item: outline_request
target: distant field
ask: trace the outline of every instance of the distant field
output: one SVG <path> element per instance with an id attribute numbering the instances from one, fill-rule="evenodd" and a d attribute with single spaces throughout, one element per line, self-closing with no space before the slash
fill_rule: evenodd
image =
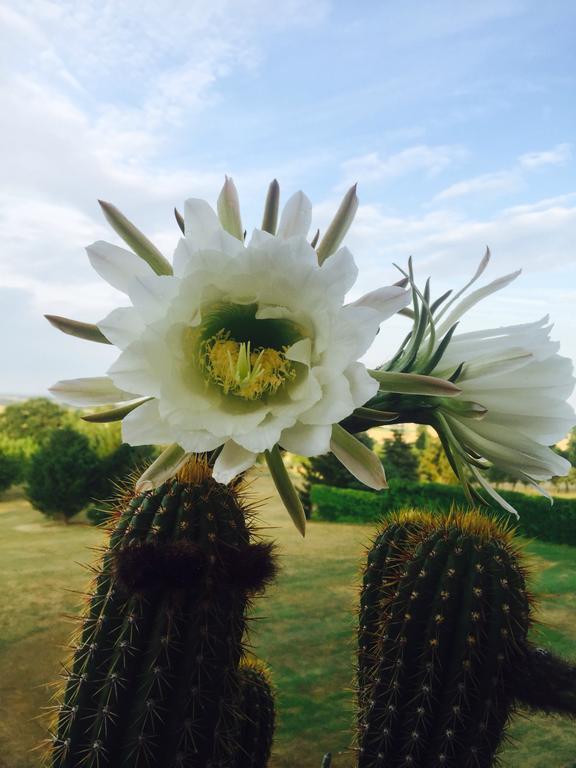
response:
<path id="1" fill-rule="evenodd" d="M 280 542 L 283 569 L 277 585 L 258 603 L 252 638 L 257 653 L 270 663 L 278 691 L 279 722 L 271 768 L 319 768 L 323 750 L 334 752 L 333 768 L 351 768 L 354 758 L 346 750 L 350 743 L 354 709 L 351 691 L 358 575 L 363 549 L 372 532 L 369 526 L 311 523 L 306 540 L 301 540 L 278 503 L 267 477 L 257 479 L 253 491 L 260 497 L 270 497 L 262 513 L 269 535 Z M 77 611 L 79 596 L 72 591 L 84 589 L 89 575 L 77 564 L 94 560 L 89 548 L 103 541 L 100 531 L 77 523 L 66 526 L 48 522 L 15 493 L 0 502 L 0 706 L 0 768 L 33 768 L 40 765 L 40 753 L 30 751 L 45 737 L 45 722 L 35 719 L 49 701 L 48 683 L 57 679 L 59 663 L 65 656 L 63 646 L 72 627 L 62 616 Z M 576 659 L 576 549 L 534 542 L 528 546 L 534 570 L 534 589 L 541 599 L 539 642 Z M 576 768 L 576 735 L 573 722 L 537 716 L 518 717 L 511 731 L 513 741 L 503 753 L 503 768 Z"/>

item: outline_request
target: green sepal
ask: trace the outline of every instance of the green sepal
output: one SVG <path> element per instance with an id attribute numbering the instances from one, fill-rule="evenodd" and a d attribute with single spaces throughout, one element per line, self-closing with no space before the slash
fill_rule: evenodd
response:
<path id="1" fill-rule="evenodd" d="M 173 275 L 172 266 L 155 245 L 113 205 L 107 202 L 98 200 L 107 220 L 115 231 L 134 252 L 150 265 L 154 272 L 159 275 Z"/>
<path id="2" fill-rule="evenodd" d="M 273 235 L 276 234 L 278 219 L 280 193 L 280 189 L 278 181 L 274 179 L 269 186 L 265 203 L 261 229 Z"/>
<path id="3" fill-rule="evenodd" d="M 265 451 L 264 455 L 272 478 L 284 505 L 293 521 L 297 529 L 302 536 L 305 537 L 306 518 L 301 501 L 294 487 L 283 462 L 280 450 L 276 444 L 270 451 Z"/>
<path id="4" fill-rule="evenodd" d="M 66 334 L 89 341 L 106 344 L 112 344 L 94 323 L 88 323 L 54 315 L 44 315 L 45 318 L 56 328 Z"/>
<path id="5" fill-rule="evenodd" d="M 140 399 L 137 401 L 115 408 L 84 415 L 81 418 L 85 421 L 92 423 L 106 423 L 120 421 L 127 415 L 134 410 L 145 403 L 153 399 L 152 397 L 146 397 Z"/>

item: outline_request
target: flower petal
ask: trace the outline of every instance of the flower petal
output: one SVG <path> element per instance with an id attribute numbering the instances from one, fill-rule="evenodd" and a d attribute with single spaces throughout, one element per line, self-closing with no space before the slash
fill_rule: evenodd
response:
<path id="1" fill-rule="evenodd" d="M 332 430 L 332 425 L 307 425 L 299 423 L 291 427 L 283 430 L 279 442 L 282 448 L 296 454 L 304 456 L 313 456 L 325 454 L 330 451 L 330 442 Z"/>
<path id="2" fill-rule="evenodd" d="M 232 481 L 237 475 L 253 466 L 257 458 L 257 454 L 243 448 L 232 440 L 228 440 L 225 444 L 214 465 L 213 472 L 213 476 L 216 481 L 226 485 Z"/>
<path id="3" fill-rule="evenodd" d="M 104 241 L 97 241 L 86 248 L 91 265 L 102 278 L 115 288 L 125 293 L 129 293 L 130 285 L 135 277 L 146 277 L 156 275 L 151 267 L 143 260 L 132 252 Z"/>
<path id="4" fill-rule="evenodd" d="M 357 279 L 358 269 L 353 256 L 349 249 L 344 247 L 340 249 L 329 258 L 322 266 L 320 272 L 323 290 L 334 300 L 340 305 L 342 305 L 345 295 L 352 287 Z"/>
<path id="5" fill-rule="evenodd" d="M 140 314 L 149 323 L 164 317 L 170 308 L 170 304 L 177 294 L 179 287 L 179 280 L 171 276 L 158 276 L 153 274 L 143 276 L 138 274 L 130 283 L 127 292 L 135 308 Z"/>
<path id="6" fill-rule="evenodd" d="M 389 286 L 376 289 L 364 295 L 350 304 L 350 306 L 361 307 L 367 307 L 375 310 L 379 313 L 381 322 L 392 316 L 408 305 L 411 300 L 411 293 L 398 286 Z"/>
<path id="7" fill-rule="evenodd" d="M 311 202 L 303 192 L 298 191 L 288 200 L 283 209 L 278 229 L 277 236 L 284 239 L 295 236 L 299 236 L 306 237 L 311 226 L 312 209 Z"/>
<path id="8" fill-rule="evenodd" d="M 131 445 L 140 445 L 163 444 L 169 443 L 174 437 L 172 430 L 161 419 L 159 415 L 158 403 L 155 399 L 145 403 L 124 417 L 122 421 L 122 435 L 123 441 Z"/>
<path id="9" fill-rule="evenodd" d="M 356 407 L 364 405 L 369 400 L 379 391 L 379 384 L 368 372 L 363 364 L 359 363 L 353 363 L 345 369 L 344 374 L 349 382 L 351 395 Z"/>
<path id="10" fill-rule="evenodd" d="M 140 337 L 144 330 L 145 326 L 139 314 L 131 307 L 122 307 L 114 310 L 96 325 L 109 341 L 121 349 L 125 348 L 131 343 Z"/>
<path id="11" fill-rule="evenodd" d="M 72 405 L 85 406 L 95 406 L 138 399 L 141 395 L 126 391 L 117 387 L 108 376 L 101 377 L 83 378 L 59 381 L 48 389 L 59 400 Z"/>

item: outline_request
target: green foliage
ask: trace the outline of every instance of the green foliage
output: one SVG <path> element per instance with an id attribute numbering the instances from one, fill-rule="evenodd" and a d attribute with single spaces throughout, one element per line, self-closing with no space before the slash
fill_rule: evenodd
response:
<path id="1" fill-rule="evenodd" d="M 13 485 L 23 482 L 26 474 L 26 469 L 29 459 L 36 447 L 35 443 L 30 438 L 14 439 L 10 438 L 0 432 L 0 492 L 6 490 Z"/>
<path id="2" fill-rule="evenodd" d="M 215 483 L 206 465 L 197 462 L 154 491 L 134 496 L 122 510 L 94 581 L 91 598 L 74 644 L 75 653 L 61 702 L 51 764 L 52 768 L 75 768 L 79 765 L 172 768 L 215 765 L 264 768 L 270 745 L 273 720 L 270 690 L 257 672 L 240 670 L 247 610 L 251 594 L 262 590 L 275 571 L 269 546 L 253 542 L 237 489 Z M 237 751 L 239 738 L 243 748 L 250 749 L 255 762 L 243 762 Z"/>
<path id="3" fill-rule="evenodd" d="M 424 447 L 419 456 L 419 479 L 426 483 L 444 483 L 454 485 L 459 483 L 450 465 L 440 441 L 428 434 Z"/>
<path id="4" fill-rule="evenodd" d="M 100 465 L 99 457 L 91 447 L 87 438 L 68 426 L 53 431 L 48 439 L 33 455 L 28 466 L 26 488 L 27 495 L 32 504 L 45 514 L 52 516 L 63 515 L 66 520 L 79 512 L 93 496 L 98 481 Z"/>
<path id="5" fill-rule="evenodd" d="M 419 460 L 417 455 L 412 447 L 404 441 L 401 430 L 393 430 L 393 437 L 384 441 L 381 453 L 382 460 L 388 477 L 415 483 L 418 479 Z"/>
<path id="6" fill-rule="evenodd" d="M 311 485 L 327 485 L 331 487 L 363 489 L 365 485 L 358 481 L 340 462 L 332 453 L 303 459 L 298 469 L 303 481 L 298 492 L 308 519 L 311 511 L 310 496 Z M 363 444 L 372 449 L 374 444 L 373 440 L 365 433 L 355 435 Z"/>
<path id="7" fill-rule="evenodd" d="M 315 486 L 311 490 L 311 502 L 313 506 L 313 517 L 322 520 L 355 523 L 368 523 L 378 521 L 387 513 L 407 507 L 442 513 L 449 511 L 454 506 L 463 508 L 467 506 L 465 495 L 461 487 L 435 484 L 413 484 L 397 483 L 392 480 L 388 489 L 377 492 Z M 530 495 L 504 490 L 501 495 L 518 510 L 520 517 L 517 523 L 518 531 L 521 535 L 545 541 L 576 546 L 576 499 L 555 498 L 552 507 L 548 500 L 540 496 Z M 516 520 L 498 507 L 490 507 L 492 514 L 516 524 Z"/>
<path id="8" fill-rule="evenodd" d="M 7 452 L 0 446 L 0 494 L 19 481 L 20 471 L 20 464 L 17 458 Z"/>
<path id="9" fill-rule="evenodd" d="M 61 428 L 68 424 L 69 411 L 47 398 L 39 397 L 29 399 L 23 402 L 8 405 L 0 416 L 0 432 L 7 437 L 13 439 L 28 437 L 37 443 L 45 442 L 53 430 Z"/>

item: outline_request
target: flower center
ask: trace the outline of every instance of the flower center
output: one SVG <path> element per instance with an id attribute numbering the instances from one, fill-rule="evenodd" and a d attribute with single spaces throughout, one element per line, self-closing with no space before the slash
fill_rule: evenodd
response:
<path id="1" fill-rule="evenodd" d="M 256 400 L 266 394 L 274 394 L 281 386 L 295 377 L 296 373 L 292 363 L 285 356 L 285 349 L 280 350 L 269 347 L 257 347 L 253 349 L 250 341 L 242 342 L 233 340 L 229 331 L 222 330 L 201 343 L 201 365 L 204 370 L 223 390 L 225 394 L 233 394 L 248 400 Z"/>

